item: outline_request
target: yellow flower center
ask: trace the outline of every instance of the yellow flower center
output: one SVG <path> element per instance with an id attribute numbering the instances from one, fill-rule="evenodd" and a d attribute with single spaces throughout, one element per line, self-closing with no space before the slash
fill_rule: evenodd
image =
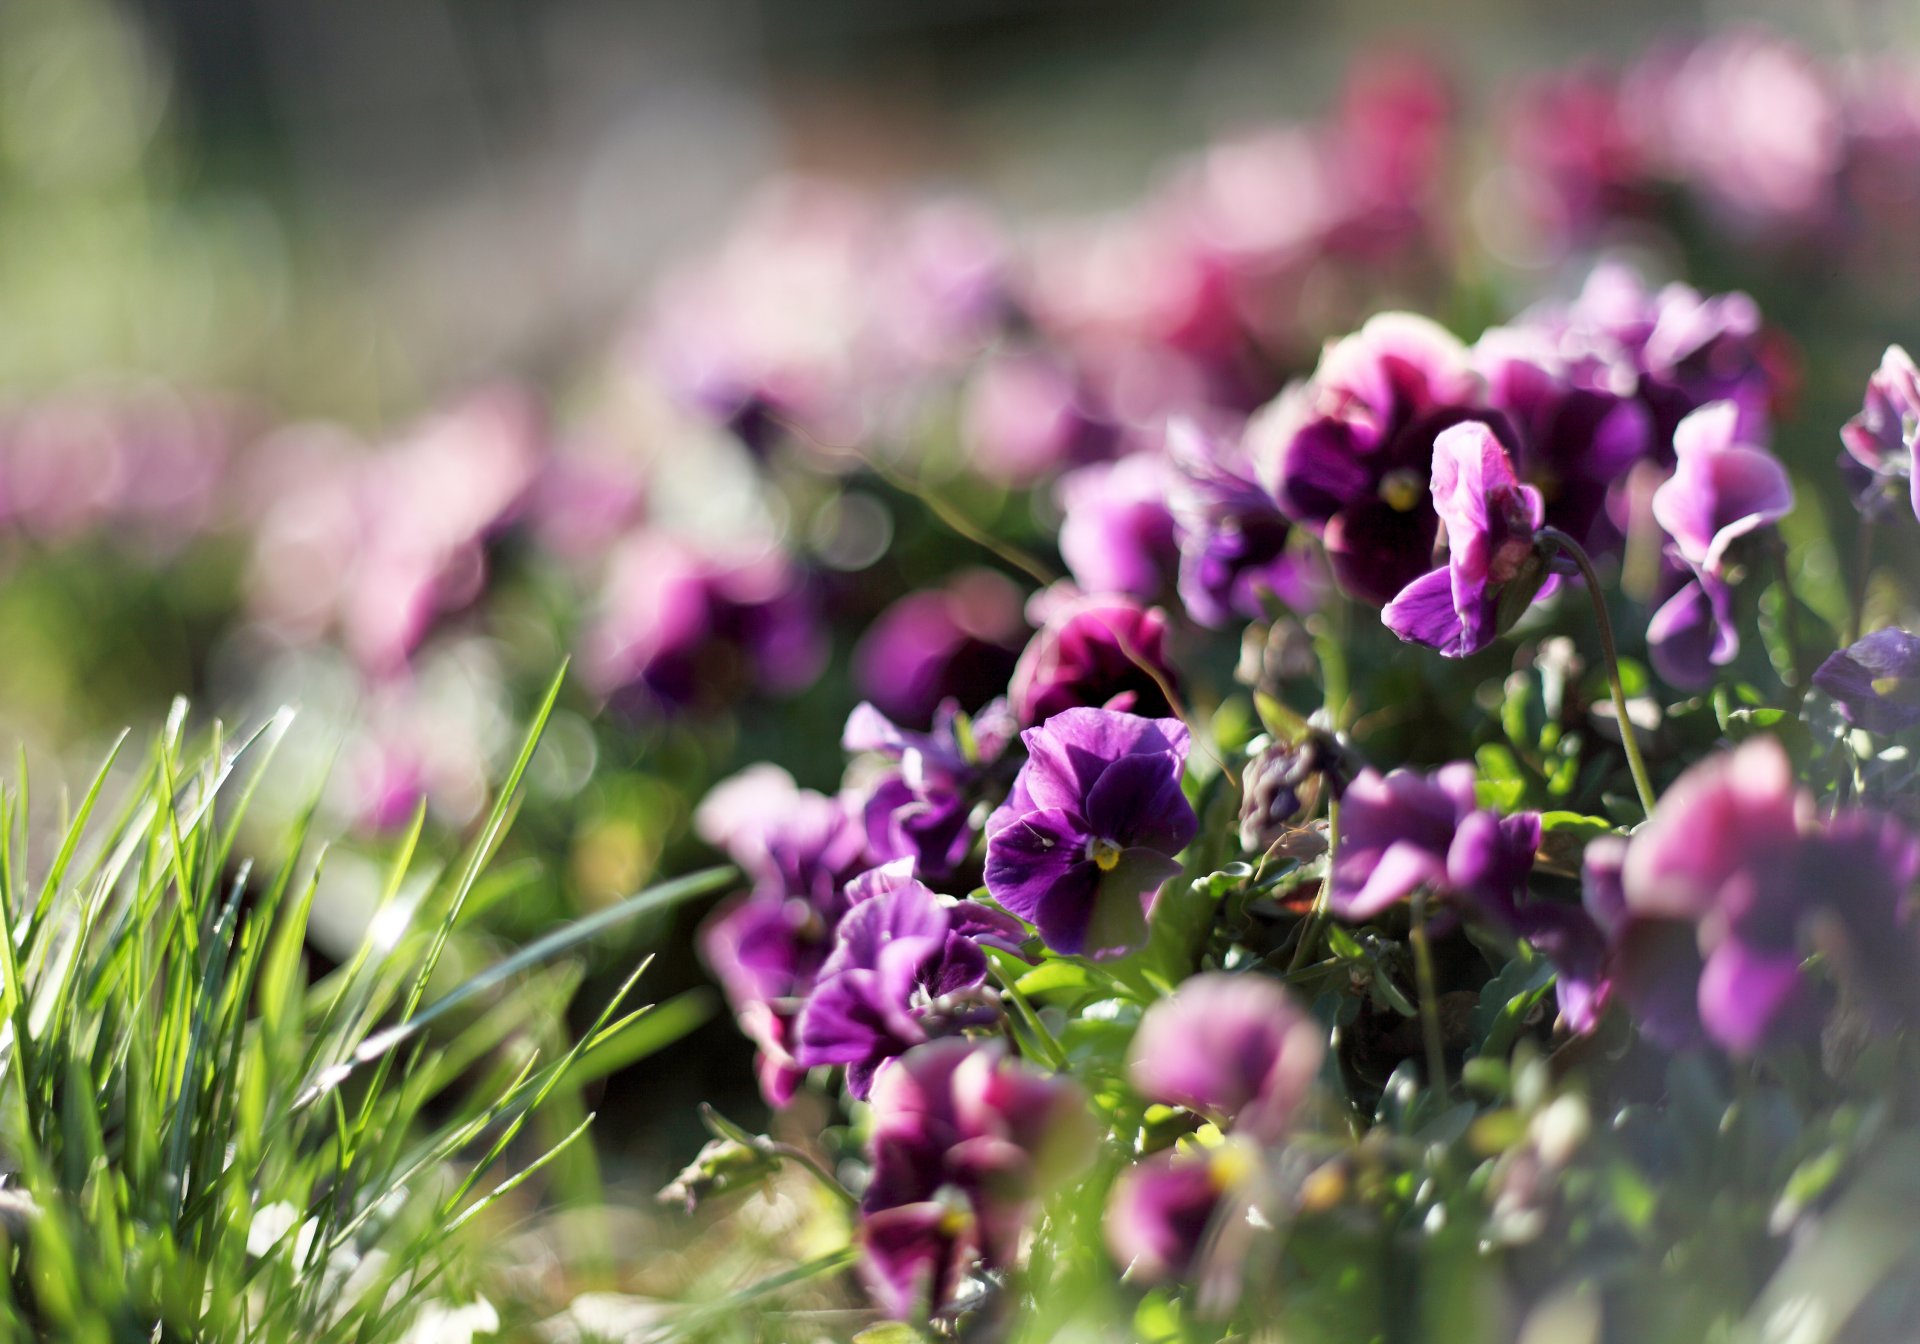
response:
<path id="1" fill-rule="evenodd" d="M 1121 847 L 1113 842 L 1103 838 L 1096 838 L 1089 842 L 1087 848 L 1087 857 L 1092 860 L 1102 872 L 1111 872 L 1118 866 L 1122 852 Z"/>
<path id="2" fill-rule="evenodd" d="M 1234 1189 L 1253 1177 L 1261 1162 L 1256 1148 L 1242 1141 L 1228 1140 L 1209 1153 L 1210 1174 L 1216 1187 L 1224 1191 Z"/>
<path id="3" fill-rule="evenodd" d="M 1380 498 L 1396 511 L 1405 513 L 1418 506 L 1424 492 L 1421 479 L 1415 471 L 1403 469 L 1388 473 L 1381 481 L 1378 490 Z"/>
<path id="4" fill-rule="evenodd" d="M 1894 697 L 1901 688 L 1901 678 L 1889 676 L 1874 679 L 1871 684 L 1874 692 L 1878 695 L 1885 697 Z"/>

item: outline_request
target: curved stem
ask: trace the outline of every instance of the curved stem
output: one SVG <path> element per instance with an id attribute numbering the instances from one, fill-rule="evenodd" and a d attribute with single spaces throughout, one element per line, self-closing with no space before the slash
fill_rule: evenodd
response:
<path id="1" fill-rule="evenodd" d="M 1858 533 L 1854 572 L 1849 593 L 1849 625 L 1842 647 L 1858 641 L 1864 631 L 1865 611 L 1871 576 L 1873 551 L 1874 513 L 1866 510 L 1861 516 Z"/>
<path id="2" fill-rule="evenodd" d="M 1328 914 L 1328 892 L 1332 878 L 1332 866 L 1338 843 L 1340 805 L 1337 799 L 1329 798 L 1326 873 L 1308 914 L 1300 925 L 1299 938 L 1287 970 L 1290 976 L 1304 967 L 1312 950 L 1319 944 L 1321 931 Z"/>
<path id="3" fill-rule="evenodd" d="M 1444 1041 L 1440 1022 L 1434 969 L 1426 927 L 1426 893 L 1416 892 L 1412 902 L 1409 938 L 1414 956 L 1418 1007 L 1430 1086 L 1442 1109 L 1449 1104 Z"/>
<path id="4" fill-rule="evenodd" d="M 1572 559 L 1578 568 L 1590 594 L 1623 746 L 1638 796 L 1645 813 L 1650 816 L 1655 806 L 1656 799 L 1631 720 L 1619 668 L 1618 652 L 1611 621 L 1597 573 L 1585 550 L 1571 537 L 1555 528 L 1540 529 L 1539 537 L 1542 542 Z"/>
<path id="5" fill-rule="evenodd" d="M 846 1189 L 844 1185 L 812 1156 L 796 1146 L 780 1141 L 767 1140 L 764 1145 L 765 1151 L 774 1156 L 793 1163 L 809 1173 L 826 1190 L 850 1208 L 858 1208 L 858 1198 Z"/>

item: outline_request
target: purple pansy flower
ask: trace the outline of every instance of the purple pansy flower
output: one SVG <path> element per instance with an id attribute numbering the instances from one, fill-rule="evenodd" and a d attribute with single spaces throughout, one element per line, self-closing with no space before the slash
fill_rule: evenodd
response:
<path id="1" fill-rule="evenodd" d="M 1611 512 L 1617 487 L 1635 464 L 1655 454 L 1652 412 L 1632 394 L 1636 379 L 1589 354 L 1569 354 L 1544 322 L 1527 322 L 1485 332 L 1473 348 L 1476 365 L 1487 379 L 1489 403 L 1505 415 L 1519 443 L 1513 459 L 1520 478 L 1540 491 L 1545 522 L 1570 535 L 1592 554 L 1617 550 L 1622 533 Z"/>
<path id="2" fill-rule="evenodd" d="M 1544 517 L 1539 491 L 1519 483 L 1505 448 L 1484 423 L 1466 422 L 1443 431 L 1435 440 L 1431 486 L 1434 507 L 1446 529 L 1450 564 L 1411 583 L 1383 609 L 1383 622 L 1402 639 L 1431 646 L 1447 657 L 1462 657 L 1486 648 L 1498 632 L 1509 584 L 1529 602 L 1546 576 L 1535 545 Z"/>
<path id="3" fill-rule="evenodd" d="M 947 903 L 910 876 L 867 899 L 857 901 L 837 926 L 834 947 L 822 966 L 798 1022 L 796 1058 L 800 1066 L 845 1065 L 848 1090 L 855 1098 L 867 1098 L 879 1067 L 935 1035 L 993 1019 L 998 1011 L 974 991 L 987 979 L 987 961 L 979 945 L 958 928 Z"/>
<path id="4" fill-rule="evenodd" d="M 812 683 L 824 665 L 827 651 L 810 594 L 786 558 L 776 550 L 740 560 L 704 555 L 665 535 L 643 532 L 623 543 L 613 554 L 598 610 L 584 636 L 584 667 L 596 691 L 626 706 L 661 712 L 713 708 L 753 689 L 776 695 L 796 693 Z"/>
<path id="5" fill-rule="evenodd" d="M 1000 905 L 1036 925 L 1049 946 L 1062 953 L 1102 955 L 1137 947 L 1146 936 L 1146 912 L 1161 885 L 1181 871 L 1175 856 L 1194 838 L 1198 820 L 1179 787 L 1190 742 L 1187 730 L 1178 720 L 1143 718 L 1107 709 L 1069 709 L 1022 734 L 1029 756 L 1006 802 L 989 818 L 986 885 Z"/>
<path id="6" fill-rule="evenodd" d="M 1311 380 L 1285 390 L 1248 428 L 1251 449 L 1284 514 L 1323 538 L 1335 577 L 1347 592 L 1381 606 L 1428 569 L 1439 522 L 1427 496 L 1435 436 L 1448 427 L 1481 414 L 1485 393 L 1464 346 L 1434 322 L 1407 314 L 1390 313 L 1374 317 L 1358 332 L 1327 347 Z"/>
<path id="7" fill-rule="evenodd" d="M 1025 631 L 1019 591 L 1005 576 L 988 569 L 969 569 L 954 576 L 943 586 L 910 593 L 889 605 L 873 621 L 855 648 L 852 660 L 853 683 L 888 717 L 911 728 L 925 726 L 944 700 L 955 700 L 964 708 L 977 707 L 1001 691 L 1016 663 Z"/>
<path id="8" fill-rule="evenodd" d="M 1322 579 L 1307 553 L 1289 546 L 1292 528 L 1270 495 L 1252 479 L 1251 473 L 1188 419 L 1170 423 L 1166 440 L 1168 456 L 1175 469 L 1171 498 L 1180 553 L 1179 594 L 1187 613 L 1200 625 L 1215 628 L 1268 615 L 1267 595 L 1296 611 L 1317 606 Z"/>
<path id="9" fill-rule="evenodd" d="M 1777 741 L 1761 737 L 1691 768 L 1668 790 L 1651 820 L 1627 842 L 1623 860 L 1610 845 L 1588 856 L 1589 908 L 1605 912 L 1613 986 L 1658 1041 L 1689 1044 L 1695 1029 L 1727 1049 L 1749 1054 L 1786 1034 L 1809 1031 L 1819 992 L 1801 964 L 1815 937 L 1833 965 L 1862 991 L 1865 1005 L 1910 1017 L 1917 1007 L 1910 969 L 1917 949 L 1910 891 L 1920 871 L 1920 843 L 1892 819 L 1856 808 L 1819 818 L 1810 795 L 1795 787 L 1791 764 Z M 1696 1013 L 1672 1000 L 1691 988 Z"/>
<path id="10" fill-rule="evenodd" d="M 1063 514 L 1057 537 L 1061 555 L 1079 588 L 1089 593 L 1124 594 L 1147 602 L 1161 596 L 1178 567 L 1180 555 L 1168 496 L 1174 479 L 1165 459 L 1154 453 L 1137 453 L 1114 462 L 1089 465 L 1063 476 L 1055 489 Z"/>
<path id="11" fill-rule="evenodd" d="M 1129 1281 L 1147 1285 L 1190 1281 L 1201 1273 L 1209 1238 L 1222 1234 L 1227 1201 L 1260 1177 L 1260 1156 L 1247 1143 L 1231 1140 L 1216 1147 L 1169 1150 L 1150 1155 L 1123 1172 L 1114 1183 L 1103 1224 L 1108 1250 Z"/>
<path id="12" fill-rule="evenodd" d="M 864 829 L 844 799 L 801 790 L 776 766 L 753 767 L 713 788 L 695 816 L 696 830 L 704 839 L 727 852 L 755 883 L 750 893 L 722 908 L 703 926 L 699 938 L 702 954 L 722 987 L 743 1031 L 760 1049 L 759 1067 L 762 1090 L 771 1106 L 790 1101 L 802 1072 L 794 1057 L 793 1019 L 828 954 L 834 929 L 851 900 L 845 883 L 868 865 Z"/>
<path id="13" fill-rule="evenodd" d="M 951 875 L 966 860 L 976 834 L 971 817 L 991 771 L 1013 739 L 1017 728 L 1005 699 L 997 699 L 972 716 L 964 715 L 955 701 L 942 703 L 929 734 L 900 729 L 871 705 L 863 703 L 849 716 L 842 742 L 849 753 L 869 753 L 896 763 L 868 783 L 863 814 L 869 846 L 875 858 L 912 857 L 921 873 L 935 880 Z"/>
<path id="14" fill-rule="evenodd" d="M 1814 673 L 1812 683 L 1836 701 L 1848 722 L 1874 733 L 1895 734 L 1920 723 L 1920 636 L 1894 627 L 1875 632 L 1828 657 Z"/>
<path id="15" fill-rule="evenodd" d="M 1465 896 L 1510 892 L 1525 879 L 1539 842 L 1539 815 L 1525 812 L 1504 818 L 1476 809 L 1474 766 L 1458 761 L 1427 776 L 1402 768 L 1383 775 L 1370 769 L 1360 773 L 1347 788 L 1342 804 L 1340 837 L 1329 879 L 1329 908 L 1341 918 L 1356 921 L 1372 919 L 1423 886 Z"/>
<path id="16" fill-rule="evenodd" d="M 1671 683 L 1691 690 L 1710 682 L 1713 667 L 1723 666 L 1737 656 L 1740 647 L 1728 579 L 1727 552 L 1736 541 L 1786 516 L 1793 504 L 1792 486 L 1783 467 L 1768 451 L 1740 440 L 1740 412 L 1732 402 L 1716 402 L 1688 415 L 1675 431 L 1676 469 L 1652 494 L 1652 517 L 1670 537 L 1672 555 L 1685 569 L 1669 567 L 1670 583 L 1677 582 L 1650 622 L 1648 637 L 1656 669 Z"/>
<path id="17" fill-rule="evenodd" d="M 1274 1142 L 1286 1131 L 1315 1079 L 1325 1052 L 1324 1031 L 1276 981 L 1260 975 L 1212 973 L 1188 979 L 1172 997 L 1157 1001 L 1145 1012 L 1128 1054 L 1128 1075 L 1136 1091 L 1147 1100 L 1182 1106 L 1262 1142 Z"/>
<path id="18" fill-rule="evenodd" d="M 1793 509 L 1793 491 L 1786 471 L 1771 453 L 1740 438 L 1740 411 L 1732 402 L 1716 402 L 1689 414 L 1675 430 L 1674 441 L 1677 463 L 1674 473 L 1652 495 L 1653 516 L 1670 537 L 1679 556 L 1698 573 L 1718 578 L 1724 575 L 1727 550 L 1737 539 L 1779 520 Z"/>
<path id="19" fill-rule="evenodd" d="M 1076 707 L 1100 707 L 1152 714 L 1170 712 L 1166 688 L 1178 684 L 1164 652 L 1168 621 L 1161 609 L 1143 607 L 1127 597 L 1063 596 L 1048 592 L 1035 599 L 1034 609 L 1045 613 L 1042 626 L 1020 656 L 1008 693 L 1016 718 L 1025 725 L 1041 724 L 1061 711 Z"/>
<path id="20" fill-rule="evenodd" d="M 1357 922 L 1375 917 L 1422 887 L 1464 903 L 1467 913 L 1535 946 L 1555 966 L 1560 1009 L 1574 1030 L 1590 1029 L 1605 1001 L 1599 933 L 1590 916 L 1574 906 L 1527 898 L 1526 886 L 1542 834 L 1540 815 L 1528 811 L 1504 817 L 1476 807 L 1474 766 L 1458 761 L 1427 776 L 1402 768 L 1383 776 L 1372 770 L 1361 771 L 1343 795 L 1340 836 L 1329 879 L 1328 906 L 1338 917 Z"/>
<path id="21" fill-rule="evenodd" d="M 1006 1055 L 997 1042 L 975 1043 L 955 1038 L 928 1043 L 907 1053 L 875 1081 L 870 1097 L 874 1120 L 870 1141 L 872 1177 L 861 1200 L 862 1273 L 880 1308 L 891 1317 L 905 1319 L 938 1312 L 952 1301 L 961 1278 L 975 1263 L 989 1271 L 1012 1265 L 1036 1199 L 1083 1166 L 1097 1141 L 1085 1096 L 1071 1080 L 1044 1074 Z"/>
<path id="22" fill-rule="evenodd" d="M 1540 310 L 1529 319 L 1553 331 L 1583 385 L 1631 393 L 1646 406 L 1653 419 L 1652 444 L 1662 458 L 1680 422 L 1693 411 L 1714 401 L 1731 401 L 1739 408 L 1738 434 L 1742 442 L 1761 443 L 1767 441 L 1774 382 L 1762 345 L 1762 320 L 1756 303 L 1742 292 L 1705 296 L 1683 284 L 1671 283 L 1651 293 L 1632 267 L 1610 261 L 1594 268 L 1575 303 L 1559 310 Z"/>
<path id="23" fill-rule="evenodd" d="M 1841 429 L 1841 438 L 1860 479 L 1856 482 L 1862 510 L 1877 511 L 1880 501 L 1890 494 L 1900 494 L 1903 482 L 1914 514 L 1920 518 L 1920 473 L 1915 470 L 1916 451 L 1920 451 L 1920 372 L 1904 348 L 1889 346 L 1878 369 L 1869 379 L 1861 411 Z"/>

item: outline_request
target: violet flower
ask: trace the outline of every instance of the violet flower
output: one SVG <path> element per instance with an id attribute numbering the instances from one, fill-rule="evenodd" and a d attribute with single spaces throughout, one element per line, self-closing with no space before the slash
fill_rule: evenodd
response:
<path id="1" fill-rule="evenodd" d="M 1438 325 L 1407 313 L 1374 316 L 1357 332 L 1327 347 L 1312 378 L 1285 391 L 1248 426 L 1251 450 L 1283 513 L 1322 538 L 1336 578 L 1347 593 L 1381 606 L 1427 570 L 1439 524 L 1428 497 L 1434 439 L 1443 429 L 1480 414 L 1485 395 L 1464 346 Z"/>
<path id="2" fill-rule="evenodd" d="M 1018 730 L 1005 700 L 998 698 L 970 717 L 951 699 L 939 706 L 931 733 L 917 733 L 899 728 L 870 704 L 862 703 L 849 716 L 842 743 L 849 753 L 867 753 L 895 763 L 868 782 L 863 814 L 870 850 L 876 858 L 912 857 L 920 873 L 937 880 L 951 875 L 965 862 L 976 835 L 971 817 L 994 768 Z"/>
<path id="3" fill-rule="evenodd" d="M 1016 718 L 1025 725 L 1040 724 L 1066 708 L 1097 707 L 1151 714 L 1171 712 L 1166 689 L 1179 684 L 1164 654 L 1168 620 L 1160 609 L 1143 607 L 1126 597 L 1080 597 L 1044 593 L 1034 600 L 1034 609 L 1045 612 L 1043 624 L 1019 658 L 1008 693 Z"/>
<path id="4" fill-rule="evenodd" d="M 741 559 L 707 555 L 662 534 L 642 533 L 622 544 L 611 556 L 606 584 L 584 638 L 584 671 L 596 691 L 623 705 L 655 712 L 713 709 L 753 689 L 776 695 L 796 693 L 812 683 L 824 665 L 827 651 L 807 589 L 786 558 L 774 550 Z"/>
<path id="5" fill-rule="evenodd" d="M 1328 906 L 1340 918 L 1358 922 L 1376 917 L 1421 887 L 1468 896 L 1510 891 L 1525 879 L 1539 842 L 1539 815 L 1525 812 L 1503 819 L 1476 809 L 1474 766 L 1458 761 L 1427 776 L 1402 768 L 1384 775 L 1365 769 L 1349 784 L 1342 803 L 1340 836 L 1329 877 Z"/>
<path id="6" fill-rule="evenodd" d="M 696 813 L 694 826 L 703 839 L 726 851 L 754 882 L 751 892 L 719 910 L 699 931 L 701 953 L 725 993 L 743 1033 L 758 1045 L 762 1092 L 771 1106 L 789 1102 L 803 1071 L 794 1056 L 794 1018 L 828 954 L 835 928 L 851 900 L 845 885 L 867 866 L 865 835 L 858 816 L 843 799 L 801 790 L 778 767 L 762 766 L 745 771 L 713 789 Z"/>
<path id="7" fill-rule="evenodd" d="M 1792 486 L 1782 465 L 1767 451 L 1740 440 L 1740 412 L 1732 402 L 1716 402 L 1686 416 L 1674 433 L 1677 466 L 1672 476 L 1652 493 L 1652 516 L 1670 537 L 1673 555 L 1691 571 L 1679 584 L 1651 619 L 1648 636 L 1656 668 L 1671 683 L 1691 690 L 1711 681 L 1711 668 L 1725 665 L 1738 655 L 1739 637 L 1732 610 L 1727 551 L 1741 538 L 1771 524 L 1792 510 Z"/>
<path id="8" fill-rule="evenodd" d="M 962 1277 L 976 1266 L 988 1272 L 1012 1267 L 1036 1201 L 1083 1167 L 1098 1143 L 1085 1095 L 1068 1079 L 1047 1075 L 1008 1056 L 997 1042 L 975 1043 L 951 1037 L 914 1048 L 881 1074 L 870 1092 L 872 1177 L 861 1200 L 862 1275 L 881 1309 L 896 1320 L 938 1313 L 952 1301 Z"/>
<path id="9" fill-rule="evenodd" d="M 1180 555 L 1178 590 L 1184 608 L 1196 622 L 1211 629 L 1268 616 L 1268 596 L 1297 611 L 1318 605 L 1321 580 L 1308 554 L 1289 545 L 1292 528 L 1270 495 L 1252 479 L 1251 471 L 1187 419 L 1169 424 L 1166 441 L 1168 456 L 1174 468 L 1171 498 Z"/>
<path id="10" fill-rule="evenodd" d="M 988 967 L 980 946 L 957 929 L 946 905 L 928 888 L 910 878 L 853 906 L 837 926 L 834 945 L 799 1016 L 795 1056 L 800 1066 L 845 1065 L 848 1092 L 865 1100 L 882 1065 L 934 1036 L 993 1019 L 997 1010 L 973 992 L 985 982 Z"/>
<path id="11" fill-rule="evenodd" d="M 1036 925 L 1049 946 L 1062 953 L 1104 955 L 1138 946 L 1146 936 L 1146 912 L 1161 885 L 1181 871 L 1175 856 L 1194 838 L 1198 820 L 1179 787 L 1190 742 L 1187 730 L 1178 720 L 1143 718 L 1107 709 L 1068 709 L 1022 734 L 1029 756 L 1006 802 L 989 818 L 986 881 L 989 892 L 1003 907 Z"/>
<path id="12" fill-rule="evenodd" d="M 1228 1200 L 1257 1177 L 1261 1159 L 1244 1143 L 1230 1140 L 1216 1147 L 1167 1150 L 1149 1155 L 1120 1174 L 1110 1194 L 1103 1226 L 1108 1250 L 1129 1282 L 1145 1285 L 1189 1282 L 1199 1274 L 1210 1234 L 1216 1234 Z"/>
<path id="13" fill-rule="evenodd" d="M 1431 487 L 1434 506 L 1446 529 L 1450 564 L 1410 583 L 1382 612 L 1384 624 L 1403 640 L 1428 645 L 1448 657 L 1464 657 L 1485 648 L 1502 628 L 1518 617 L 1546 579 L 1545 564 L 1538 554 L 1536 535 L 1544 520 L 1540 492 L 1517 481 L 1508 453 L 1484 423 L 1466 422 L 1443 431 L 1435 440 Z"/>
<path id="14" fill-rule="evenodd" d="M 1671 538 L 1680 558 L 1702 575 L 1724 578 L 1728 548 L 1738 539 L 1783 518 L 1793 507 L 1792 485 L 1785 470 L 1771 453 L 1740 438 L 1740 409 L 1731 402 L 1717 402 L 1690 413 L 1675 430 L 1674 441 L 1677 463 L 1674 473 L 1652 495 L 1652 515 Z"/>
<path id="15" fill-rule="evenodd" d="M 1278 1141 L 1309 1093 L 1325 1052 L 1325 1031 L 1275 980 L 1256 974 L 1210 973 L 1190 978 L 1169 998 L 1156 1001 L 1143 1016 L 1128 1053 L 1128 1075 L 1136 1092 L 1148 1100 L 1184 1107 L 1263 1143 Z"/>
<path id="16" fill-rule="evenodd" d="M 1018 658 L 1025 631 L 1019 590 L 1005 576 L 989 569 L 969 569 L 955 575 L 940 587 L 913 592 L 892 603 L 873 620 L 852 654 L 854 685 L 889 718 L 910 728 L 927 726 L 943 701 L 954 700 L 963 708 L 976 708 L 1003 690 Z"/>
<path id="17" fill-rule="evenodd" d="M 1653 414 L 1634 394 L 1635 377 L 1565 340 L 1541 320 L 1485 332 L 1473 348 L 1476 365 L 1487 380 L 1489 405 L 1504 414 L 1518 442 L 1513 458 L 1518 476 L 1541 493 L 1545 523 L 1570 535 L 1592 555 L 1617 551 L 1623 536 L 1614 516 L 1619 485 L 1635 464 L 1656 454 Z"/>
<path id="18" fill-rule="evenodd" d="M 1582 385 L 1610 391 L 1629 392 L 1646 406 L 1653 419 L 1652 445 L 1662 457 L 1680 422 L 1693 411 L 1714 401 L 1732 401 L 1739 409 L 1737 434 L 1743 443 L 1764 443 L 1768 436 L 1774 377 L 1762 345 L 1763 327 L 1758 307 L 1748 295 L 1738 292 L 1706 296 L 1684 284 L 1670 283 L 1651 293 L 1635 271 L 1624 264 L 1611 262 L 1595 267 L 1573 305 L 1536 312 L 1529 319 L 1551 331 Z"/>
<path id="19" fill-rule="evenodd" d="M 1904 348 L 1897 345 L 1888 347 L 1881 364 L 1868 382 L 1861 411 L 1841 429 L 1841 439 L 1862 480 L 1857 491 L 1863 511 L 1877 512 L 1881 500 L 1890 495 L 1907 494 L 1916 517 L 1920 517 L 1920 473 L 1914 469 L 1916 451 L 1920 449 L 1920 372 Z"/>
<path id="20" fill-rule="evenodd" d="M 1700 1028 L 1707 1037 L 1733 1052 L 1753 1053 L 1785 1035 L 1810 1033 L 1821 992 L 1802 966 L 1806 953 L 1817 944 L 1866 1008 L 1909 1019 L 1920 1006 L 1910 975 L 1917 944 L 1910 893 L 1920 869 L 1920 842 L 1892 819 L 1864 810 L 1842 810 L 1822 820 L 1808 794 L 1796 787 L 1787 753 L 1772 739 L 1758 738 L 1691 768 L 1668 790 L 1651 820 L 1629 840 L 1619 871 L 1618 905 L 1625 911 L 1609 927 L 1615 989 L 1637 1010 L 1652 1000 L 1656 1035 L 1685 1042 L 1689 1022 L 1653 995 L 1693 986 Z"/>
<path id="21" fill-rule="evenodd" d="M 1460 903 L 1467 914 L 1533 945 L 1556 967 L 1558 1003 L 1570 1026 L 1584 1031 L 1594 1024 L 1606 998 L 1600 932 L 1589 915 L 1574 906 L 1528 898 L 1526 886 L 1542 834 L 1539 814 L 1526 811 L 1505 817 L 1476 807 L 1474 766 L 1458 761 L 1427 776 L 1402 768 L 1385 775 L 1363 770 L 1348 786 L 1342 801 L 1340 836 L 1328 881 L 1328 907 L 1339 917 L 1355 922 L 1371 919 L 1423 887 Z"/>
<path id="22" fill-rule="evenodd" d="M 1137 453 L 1116 461 L 1085 466 L 1062 477 L 1055 490 L 1063 513 L 1057 540 L 1061 555 L 1078 586 L 1085 592 L 1104 595 L 1121 593 L 1147 602 L 1156 599 L 1167 589 L 1181 559 L 1169 499 L 1174 477 L 1165 459 L 1154 453 Z"/>
<path id="23" fill-rule="evenodd" d="M 1837 702 L 1848 723 L 1875 733 L 1891 735 L 1920 724 L 1920 635 L 1889 627 L 1866 636 L 1854 644 L 1829 656 L 1814 673 L 1811 682 Z"/>

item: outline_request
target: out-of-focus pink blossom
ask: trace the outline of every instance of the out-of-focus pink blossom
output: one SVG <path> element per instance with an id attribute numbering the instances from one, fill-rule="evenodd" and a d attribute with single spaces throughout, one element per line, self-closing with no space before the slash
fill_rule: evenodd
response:
<path id="1" fill-rule="evenodd" d="M 777 695 L 795 693 L 813 682 L 825 660 L 826 648 L 804 580 L 780 551 L 769 549 L 738 556 L 710 554 L 661 532 L 642 532 L 621 543 L 610 559 L 606 581 L 583 639 L 583 674 L 597 693 L 651 713 L 715 708 L 751 690 Z"/>
<path id="2" fill-rule="evenodd" d="M 1827 72 L 1805 51 L 1764 30 L 1747 28 L 1721 32 L 1689 48 L 1657 50 L 1627 76 L 1622 102 L 1637 140 L 1664 174 L 1694 187 L 1735 221 L 1751 228 L 1817 231 L 1830 224 L 1844 145 L 1840 102 Z"/>
<path id="3" fill-rule="evenodd" d="M 398 674 L 437 618 L 473 603 L 486 583 L 485 541 L 511 518 L 536 475 L 542 429 L 533 401 L 519 391 L 499 386 L 476 394 L 427 420 L 396 445 L 378 453 L 362 452 L 343 435 L 319 431 L 299 432 L 270 447 L 256 483 L 260 510 L 250 595 L 255 610 L 280 633 L 307 641 L 334 632 L 364 670 L 379 677 Z"/>
<path id="4" fill-rule="evenodd" d="M 892 720 L 916 729 L 931 724 L 936 708 L 948 698 L 971 711 L 1003 692 L 1026 635 L 1019 594 L 1012 582 L 993 570 L 973 569 L 956 574 L 944 587 L 911 593 L 892 604 L 878 616 L 862 638 L 853 655 L 853 676 L 857 690 Z"/>

